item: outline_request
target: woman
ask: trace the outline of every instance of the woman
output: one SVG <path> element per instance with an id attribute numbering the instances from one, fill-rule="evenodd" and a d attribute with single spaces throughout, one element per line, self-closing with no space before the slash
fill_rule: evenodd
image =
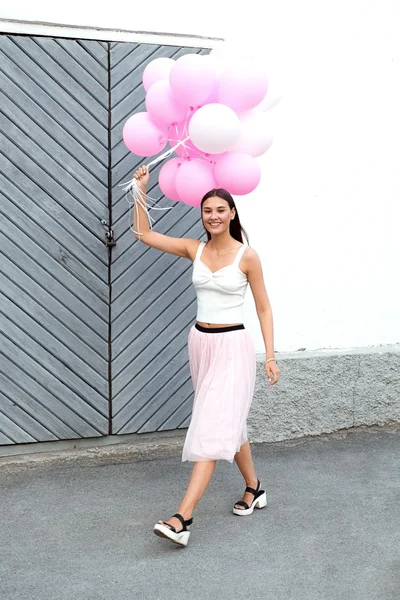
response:
<path id="1" fill-rule="evenodd" d="M 253 294 L 266 349 L 265 371 L 271 386 L 278 381 L 280 374 L 274 355 L 272 311 L 264 283 L 260 261 L 256 252 L 243 244 L 241 224 L 233 199 L 226 190 L 212 190 L 204 196 L 201 205 L 202 221 L 208 237 L 207 243 L 185 238 L 174 238 L 154 232 L 149 227 L 146 212 L 139 205 L 134 217 L 135 237 L 151 247 L 190 259 L 193 263 L 193 282 L 196 289 L 198 305 L 197 321 L 189 333 L 189 352 L 191 376 L 195 390 L 195 397 L 191 421 L 185 441 L 182 460 L 194 461 L 194 465 L 187 490 L 177 513 L 167 521 L 159 521 L 154 528 L 154 533 L 186 547 L 190 534 L 188 527 L 192 522 L 192 514 L 210 482 L 218 459 L 235 460 L 247 486 L 242 499 L 232 507 L 235 515 L 244 516 L 251 514 L 255 508 L 263 508 L 267 501 L 256 474 L 247 437 L 246 420 L 250 408 L 255 382 L 255 351 L 251 338 L 243 326 L 242 311 L 245 292 L 249 282 Z M 148 169 L 144 165 L 133 174 L 139 187 L 145 196 L 149 177 Z"/>

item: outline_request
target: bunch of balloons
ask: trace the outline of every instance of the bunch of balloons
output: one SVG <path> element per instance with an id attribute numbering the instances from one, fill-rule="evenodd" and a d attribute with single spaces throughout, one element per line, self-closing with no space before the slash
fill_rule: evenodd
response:
<path id="1" fill-rule="evenodd" d="M 158 154 L 169 144 L 177 156 L 165 162 L 159 173 L 159 185 L 164 195 L 175 201 L 182 201 L 192 206 L 199 206 L 203 195 L 211 189 L 221 187 L 236 195 L 248 194 L 256 188 L 261 178 L 261 170 L 256 158 L 266 152 L 272 144 L 271 121 L 267 112 L 276 102 L 268 96 L 268 79 L 263 69 L 254 62 L 233 59 L 216 49 L 208 55 L 186 54 L 176 60 L 169 58 L 157 58 L 147 65 L 143 74 L 143 84 L 146 91 L 146 112 L 136 113 L 127 120 L 123 129 L 123 139 L 128 149 L 137 155 L 146 157 Z M 169 153 L 164 153 L 159 160 L 164 159 Z"/>

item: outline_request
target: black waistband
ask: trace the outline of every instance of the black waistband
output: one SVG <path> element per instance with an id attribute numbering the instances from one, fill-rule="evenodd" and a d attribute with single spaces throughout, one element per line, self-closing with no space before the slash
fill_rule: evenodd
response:
<path id="1" fill-rule="evenodd" d="M 221 333 L 239 330 L 245 329 L 244 325 L 243 324 L 224 327 L 208 328 L 206 328 L 196 323 L 195 328 L 200 331 L 206 333 Z"/>

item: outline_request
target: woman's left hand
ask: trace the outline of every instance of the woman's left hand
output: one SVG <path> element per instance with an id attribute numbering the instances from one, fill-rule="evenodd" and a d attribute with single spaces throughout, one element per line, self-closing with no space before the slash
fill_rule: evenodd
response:
<path id="1" fill-rule="evenodd" d="M 265 368 L 266 374 L 269 382 L 269 386 L 270 385 L 276 384 L 279 379 L 280 375 L 280 370 L 276 362 L 271 360 L 267 363 L 265 363 Z"/>

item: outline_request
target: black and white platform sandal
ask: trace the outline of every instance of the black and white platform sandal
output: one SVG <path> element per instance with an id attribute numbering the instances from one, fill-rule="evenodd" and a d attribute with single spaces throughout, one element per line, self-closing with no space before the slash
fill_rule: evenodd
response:
<path id="1" fill-rule="evenodd" d="M 264 508 L 267 504 L 267 498 L 265 490 L 260 490 L 260 482 L 258 479 L 257 490 L 247 486 L 245 491 L 254 495 L 254 500 L 250 506 L 242 500 L 236 502 L 233 508 L 233 514 L 240 516 L 244 516 L 249 515 L 253 513 L 254 508 Z M 236 506 L 243 506 L 243 509 L 236 508 Z"/>
<path id="2" fill-rule="evenodd" d="M 192 518 L 185 520 L 178 512 L 172 516 L 176 518 L 182 523 L 182 529 L 177 532 L 174 526 L 164 523 L 157 523 L 154 527 L 153 531 L 157 536 L 169 539 L 175 543 L 183 546 L 187 546 L 189 539 L 190 535 L 190 531 L 187 530 L 187 527 L 192 524 L 193 520 Z"/>

